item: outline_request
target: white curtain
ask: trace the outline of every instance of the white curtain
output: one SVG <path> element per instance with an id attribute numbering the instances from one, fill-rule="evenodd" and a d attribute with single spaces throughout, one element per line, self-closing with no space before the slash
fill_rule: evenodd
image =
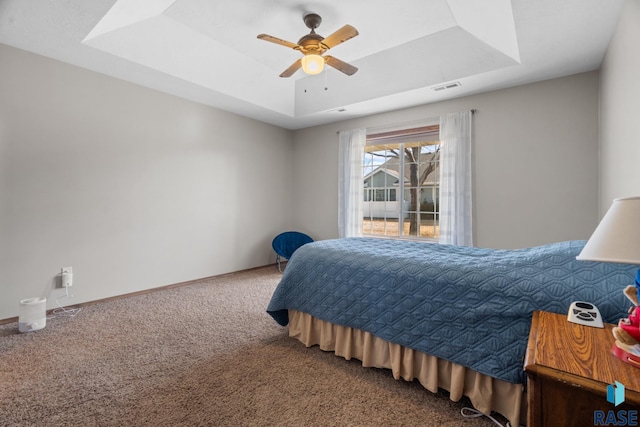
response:
<path id="1" fill-rule="evenodd" d="M 472 111 L 453 113 L 440 117 L 440 139 L 441 143 L 440 154 L 440 243 L 468 246 L 473 246 L 472 223 L 471 136 Z"/>
<path id="2" fill-rule="evenodd" d="M 362 235 L 363 204 L 363 163 L 364 149 L 366 142 L 366 129 L 355 129 L 339 132 L 339 182 L 338 225 L 339 237 L 354 237 Z"/>

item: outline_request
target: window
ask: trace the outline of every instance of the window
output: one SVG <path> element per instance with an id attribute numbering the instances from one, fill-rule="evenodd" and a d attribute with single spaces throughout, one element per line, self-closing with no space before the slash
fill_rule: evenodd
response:
<path id="1" fill-rule="evenodd" d="M 363 209 L 363 235 L 374 236 L 386 236 L 437 239 L 439 235 L 439 125 L 435 125 L 367 135 L 367 144 L 365 148 L 363 167 L 364 204 Z"/>

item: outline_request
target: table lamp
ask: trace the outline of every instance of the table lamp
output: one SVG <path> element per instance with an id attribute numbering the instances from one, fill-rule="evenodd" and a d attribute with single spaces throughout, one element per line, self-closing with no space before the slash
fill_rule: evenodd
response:
<path id="1" fill-rule="evenodd" d="M 582 260 L 633 264 L 640 265 L 640 197 L 616 198 L 577 258 L 575 259 Z M 613 334 L 616 339 L 613 349 L 614 355 L 625 362 L 640 368 L 640 310 L 637 306 L 630 309 L 628 318 L 621 319 L 617 327 L 613 329 Z M 625 289 L 625 293 L 631 299 L 635 293 L 636 301 L 640 292 L 640 269 L 635 279 L 635 289 L 632 287 Z"/>

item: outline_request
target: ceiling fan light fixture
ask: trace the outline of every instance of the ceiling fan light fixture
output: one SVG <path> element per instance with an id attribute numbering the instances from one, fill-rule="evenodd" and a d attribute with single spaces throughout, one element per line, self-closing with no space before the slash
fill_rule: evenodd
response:
<path id="1" fill-rule="evenodd" d="M 303 71 L 307 74 L 313 75 L 318 74 L 322 72 L 324 68 L 325 59 L 320 55 L 311 53 L 305 55 L 301 60 L 301 64 Z"/>

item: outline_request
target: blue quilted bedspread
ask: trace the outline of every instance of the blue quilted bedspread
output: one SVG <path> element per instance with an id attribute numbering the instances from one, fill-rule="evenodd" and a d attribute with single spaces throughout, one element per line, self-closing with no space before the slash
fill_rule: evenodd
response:
<path id="1" fill-rule="evenodd" d="M 572 301 L 593 302 L 599 309 L 605 322 L 614 323 L 626 314 L 631 304 L 621 293 L 625 286 L 633 283 L 638 266 L 574 260 L 584 245 L 585 241 L 570 241 L 517 250 L 494 250 L 405 241 L 361 238 L 349 238 L 314 242 L 303 246 L 293 254 L 267 308 L 268 313 L 282 326 L 288 323 L 287 308 L 302 311 L 326 321 L 367 331 L 388 341 L 443 358 L 490 376 L 512 383 L 524 383 L 523 363 L 533 310 L 542 310 L 566 314 Z"/>

